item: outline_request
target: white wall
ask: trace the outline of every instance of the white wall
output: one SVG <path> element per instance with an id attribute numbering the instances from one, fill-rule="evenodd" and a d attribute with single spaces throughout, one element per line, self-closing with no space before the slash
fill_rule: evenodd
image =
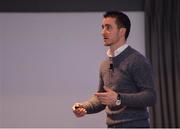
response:
<path id="1" fill-rule="evenodd" d="M 0 63 L 0 77 L 1 85 L 0 104 L 3 105 L 0 113 L 0 127 L 43 127 L 41 128 L 50 127 L 90 127 L 106 127 L 105 122 L 105 113 L 103 112 L 93 115 L 89 115 L 82 118 L 76 118 L 72 112 L 71 107 L 75 102 L 87 100 L 96 91 L 98 84 L 98 74 L 100 61 L 105 57 L 105 50 L 100 32 L 101 28 L 102 13 L 0 13 L 0 46 L 1 50 Z M 127 12 L 132 22 L 132 28 L 128 42 L 132 46 L 144 54 L 144 12 Z"/>

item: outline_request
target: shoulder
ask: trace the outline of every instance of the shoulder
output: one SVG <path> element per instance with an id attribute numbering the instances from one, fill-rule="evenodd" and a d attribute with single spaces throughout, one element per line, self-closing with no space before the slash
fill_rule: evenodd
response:
<path id="1" fill-rule="evenodd" d="M 148 58 L 147 58 L 142 54 L 136 50 L 132 48 L 131 47 L 131 51 L 132 51 L 128 58 L 129 58 L 130 62 L 131 60 L 133 64 L 150 64 L 150 62 Z"/>
<path id="2" fill-rule="evenodd" d="M 130 69 L 134 71 L 138 70 L 138 72 L 141 68 L 141 70 L 145 69 L 143 70 L 148 70 L 148 71 L 152 69 L 151 63 L 150 62 L 148 58 L 147 58 L 139 52 L 136 50 L 132 48 L 131 49 L 132 53 L 129 55 L 128 60 L 130 63 Z"/>

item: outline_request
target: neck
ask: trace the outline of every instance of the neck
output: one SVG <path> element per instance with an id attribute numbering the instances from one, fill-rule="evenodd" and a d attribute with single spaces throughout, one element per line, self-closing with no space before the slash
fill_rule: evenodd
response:
<path id="1" fill-rule="evenodd" d="M 110 46 L 110 51 L 111 55 L 114 55 L 114 51 L 118 49 L 120 47 L 125 44 L 126 41 L 124 40 L 120 40 L 120 41 Z"/>

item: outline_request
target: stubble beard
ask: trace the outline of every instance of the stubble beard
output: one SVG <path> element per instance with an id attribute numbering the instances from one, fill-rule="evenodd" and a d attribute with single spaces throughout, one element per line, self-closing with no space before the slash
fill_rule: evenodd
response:
<path id="1" fill-rule="evenodd" d="M 112 43 L 108 43 L 104 42 L 104 46 L 107 46 L 108 47 L 112 45 Z"/>

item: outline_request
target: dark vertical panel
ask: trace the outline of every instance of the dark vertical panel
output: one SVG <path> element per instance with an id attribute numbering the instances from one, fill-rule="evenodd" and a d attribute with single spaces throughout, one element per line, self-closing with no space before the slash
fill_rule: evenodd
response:
<path id="1" fill-rule="evenodd" d="M 146 32 L 146 49 L 147 55 L 151 60 L 154 69 L 156 81 L 155 80 L 156 85 L 157 95 L 157 101 L 156 105 L 152 108 L 151 113 L 151 123 L 153 127 L 164 127 L 169 128 L 176 127 L 180 127 L 179 122 L 180 124 L 180 111 L 179 113 L 180 107 L 180 101 L 177 100 L 180 98 L 179 90 L 180 92 L 180 82 L 178 78 L 180 77 L 180 64 L 179 66 L 180 58 L 180 19 L 180 12 L 179 10 L 180 4 L 178 4 L 179 0 L 170 0 L 172 1 L 166 0 L 146 0 L 145 9 L 145 24 Z"/>
<path id="2" fill-rule="evenodd" d="M 135 0 L 137 1 L 131 0 L 115 0 L 111 1 L 107 0 L 65 0 L 1 0 L 0 3 L 0 11 L 3 12 L 61 12 L 68 12 L 91 11 L 103 11 L 114 10 L 133 11 L 143 11 L 144 9 L 144 0 Z"/>

